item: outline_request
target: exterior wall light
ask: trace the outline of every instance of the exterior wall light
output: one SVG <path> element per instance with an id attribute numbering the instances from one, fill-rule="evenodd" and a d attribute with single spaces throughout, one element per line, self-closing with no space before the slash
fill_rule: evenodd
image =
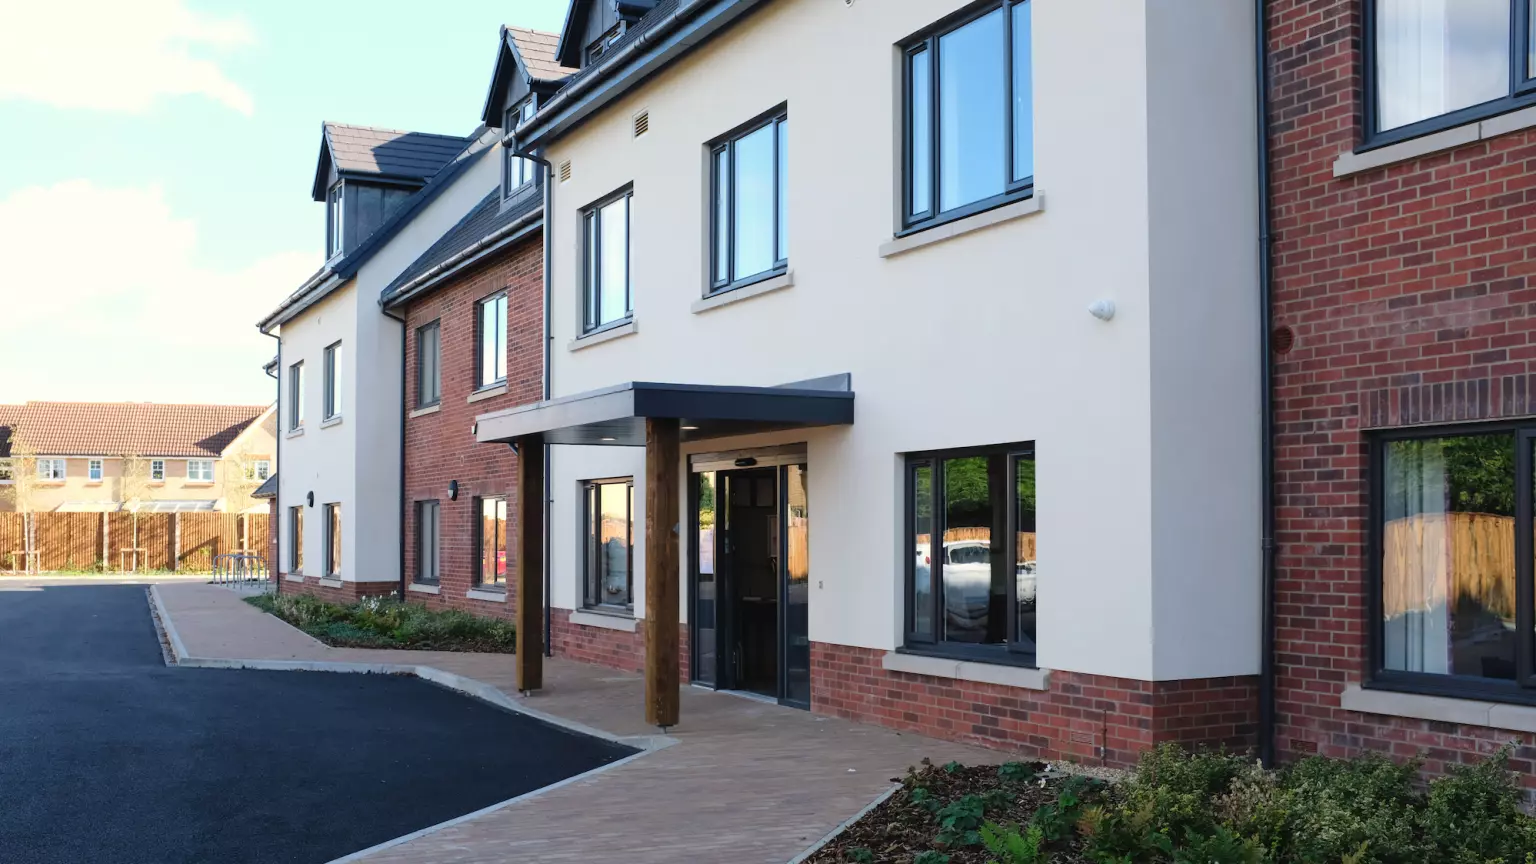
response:
<path id="1" fill-rule="evenodd" d="M 1091 304 L 1088 308 L 1089 313 L 1094 317 L 1102 321 L 1110 321 L 1116 315 L 1116 306 L 1114 301 L 1106 299 L 1100 299 Z"/>
<path id="2" fill-rule="evenodd" d="M 450 501 L 457 500 L 458 495 L 459 485 L 457 480 L 450 480 L 448 487 L 448 497 Z"/>

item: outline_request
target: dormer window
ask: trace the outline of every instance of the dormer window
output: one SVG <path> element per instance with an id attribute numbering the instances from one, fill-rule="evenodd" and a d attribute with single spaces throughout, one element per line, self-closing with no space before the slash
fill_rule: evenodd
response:
<path id="1" fill-rule="evenodd" d="M 327 258 L 335 257 L 341 253 L 343 245 L 344 211 L 343 202 L 343 184 L 339 182 L 328 192 L 327 231 Z"/>
<path id="2" fill-rule="evenodd" d="M 530 160 L 513 155 L 511 148 L 505 148 L 504 163 L 503 197 L 509 197 L 522 187 L 534 180 L 535 172 L 535 163 Z M 534 100 L 530 97 L 505 110 L 503 132 L 510 133 L 521 123 L 533 117 L 535 110 Z"/>

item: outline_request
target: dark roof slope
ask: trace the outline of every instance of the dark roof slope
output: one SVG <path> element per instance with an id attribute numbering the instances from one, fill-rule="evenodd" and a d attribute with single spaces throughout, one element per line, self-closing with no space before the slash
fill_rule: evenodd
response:
<path id="1" fill-rule="evenodd" d="M 13 438 L 23 440 L 40 456 L 96 456 L 125 455 L 218 458 L 234 439 L 260 417 L 270 406 L 246 406 L 191 404 L 63 402 L 33 402 L 0 408 L 0 418 L 11 431 Z"/>
<path id="2" fill-rule="evenodd" d="M 256 490 L 251 493 L 250 497 L 257 499 L 269 499 L 277 497 L 278 491 L 278 475 L 274 471 Z"/>
<path id="3" fill-rule="evenodd" d="M 577 72 L 576 68 L 561 65 L 556 59 L 555 53 L 559 38 L 557 34 L 508 25 L 506 30 L 530 75 L 538 81 L 557 82 Z"/>
<path id="4" fill-rule="evenodd" d="M 336 170 L 360 174 L 375 174 L 424 180 L 437 172 L 465 147 L 467 139 L 454 136 L 384 129 L 327 122 L 324 129 Z"/>
<path id="5" fill-rule="evenodd" d="M 536 187 L 522 199 L 511 204 L 503 210 L 500 206 L 500 189 L 494 190 L 463 218 L 402 272 L 394 281 L 381 292 L 381 303 L 388 305 L 394 297 L 413 281 L 427 272 L 524 217 L 541 209 L 542 196 Z"/>
<path id="6" fill-rule="evenodd" d="M 632 25 L 614 42 L 605 50 L 597 62 L 590 64 L 568 79 L 567 85 L 599 74 L 619 53 L 624 47 L 638 40 L 648 31 L 672 14 L 678 8 L 678 0 L 661 0 Z"/>

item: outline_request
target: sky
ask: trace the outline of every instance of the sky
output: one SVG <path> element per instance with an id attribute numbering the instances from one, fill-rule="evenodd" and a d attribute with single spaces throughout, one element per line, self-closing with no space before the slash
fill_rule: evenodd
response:
<path id="1" fill-rule="evenodd" d="M 277 350 L 254 324 L 320 266 L 323 258 L 324 208 L 309 198 L 324 120 L 463 136 L 477 126 L 503 23 L 559 31 L 567 0 L 455 0 L 449 4 L 392 0 L 249 0 L 76 0 L 50 4 L 0 0 L 0 404 L 29 400 L 193 402 L 259 404 L 273 401 L 276 385 L 260 368 Z"/>

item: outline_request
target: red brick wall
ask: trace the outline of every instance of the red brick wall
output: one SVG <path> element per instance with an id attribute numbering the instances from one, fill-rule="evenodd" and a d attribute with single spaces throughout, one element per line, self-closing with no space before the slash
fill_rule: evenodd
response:
<path id="1" fill-rule="evenodd" d="M 516 517 L 515 456 L 506 444 L 477 444 L 472 430 L 477 415 L 538 401 L 542 393 L 542 238 L 537 233 L 408 305 L 405 310 L 407 333 L 406 412 L 416 410 L 417 376 L 416 329 L 435 320 L 440 321 L 441 401 L 437 412 L 407 418 L 405 435 L 406 579 L 414 582 L 417 574 L 416 501 L 434 499 L 440 502 L 440 594 L 407 593 L 409 600 L 435 607 L 452 607 L 487 616 L 511 617 L 515 611 L 515 586 L 510 584 L 515 552 L 508 543 L 508 602 L 503 604 L 465 597 L 477 578 L 480 554 L 476 544 L 476 497 L 499 495 L 507 497 L 509 526 Z M 508 291 L 507 393 L 471 403 L 466 401 L 475 388 L 476 336 L 476 302 L 503 290 Z M 458 500 L 448 500 L 448 483 L 458 481 Z"/>
<path id="2" fill-rule="evenodd" d="M 278 516 L 278 508 L 277 499 L 274 495 L 269 501 L 268 517 L 268 540 L 267 547 L 264 551 L 268 570 L 276 584 L 281 582 L 277 575 L 280 568 L 279 561 L 279 537 L 281 526 Z"/>
<path id="3" fill-rule="evenodd" d="M 1528 167 L 1536 156 L 1536 133 L 1516 133 L 1342 179 L 1332 177 L 1334 158 L 1363 141 L 1362 6 L 1357 0 L 1272 0 L 1270 7 L 1270 103 L 1275 324 L 1294 331 L 1294 349 L 1277 359 L 1275 379 L 1278 558 L 1278 746 L 1283 758 L 1314 751 L 1341 757 L 1372 749 L 1406 756 L 1427 748 L 1431 774 L 1513 738 L 1532 745 L 1532 736 L 1450 724 L 1364 715 L 1339 709 L 1339 693 L 1366 672 L 1367 452 L 1361 428 L 1532 414 L 1527 376 L 1536 371 L 1531 277 L 1536 236 L 1536 177 Z M 1525 747 L 1526 771 L 1536 751 Z"/>
<path id="4" fill-rule="evenodd" d="M 398 593 L 398 582 L 360 582 L 343 581 L 340 586 L 334 587 L 322 584 L 320 577 L 308 576 L 302 583 L 290 580 L 285 576 L 278 578 L 279 593 L 308 595 L 331 603 L 351 603 L 368 596 L 392 596 Z"/>
<path id="5" fill-rule="evenodd" d="M 1052 671 L 1048 690 L 1033 690 L 883 670 L 881 650 L 812 642 L 812 711 L 1041 758 L 1070 758 L 1089 763 L 1123 767 L 1134 764 L 1140 751 L 1162 741 L 1246 749 L 1255 745 L 1257 678 L 1251 677 L 1152 682 Z"/>
<path id="6" fill-rule="evenodd" d="M 553 647 L 555 655 L 582 662 L 635 673 L 643 672 L 645 656 L 644 621 L 634 633 L 570 623 L 568 610 L 556 609 L 552 616 Z M 680 626 L 679 643 L 681 680 L 686 684 L 689 676 L 690 656 L 688 624 L 684 623 Z"/>

